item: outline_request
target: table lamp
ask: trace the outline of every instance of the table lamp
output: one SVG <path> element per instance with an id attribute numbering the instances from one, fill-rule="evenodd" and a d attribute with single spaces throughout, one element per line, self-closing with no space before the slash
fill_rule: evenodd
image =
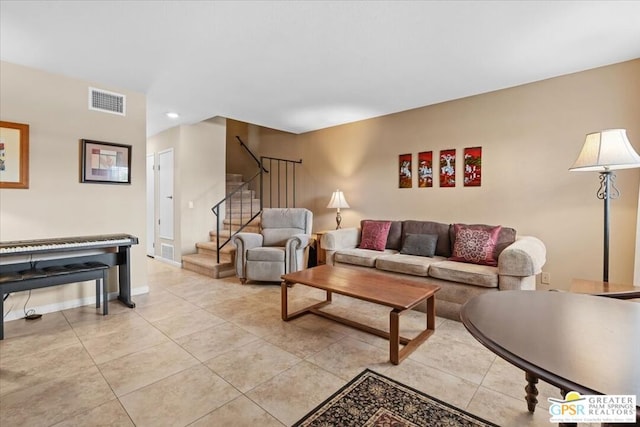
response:
<path id="1" fill-rule="evenodd" d="M 326 208 L 337 208 L 336 222 L 337 224 L 336 229 L 341 229 L 341 220 L 342 220 L 340 212 L 340 208 L 348 208 L 350 207 L 346 200 L 342 191 L 337 190 L 332 193 L 331 199 Z"/>
<path id="2" fill-rule="evenodd" d="M 608 282 L 609 256 L 609 232 L 610 228 L 609 215 L 610 200 L 618 198 L 621 194 L 615 185 L 615 175 L 612 170 L 621 169 L 636 168 L 640 167 L 640 157 L 633 148 L 627 137 L 625 129 L 610 129 L 588 134 L 578 158 L 569 171 L 595 171 L 600 173 L 600 187 L 597 193 L 598 199 L 604 200 L 604 245 L 603 268 L 603 282 Z"/>

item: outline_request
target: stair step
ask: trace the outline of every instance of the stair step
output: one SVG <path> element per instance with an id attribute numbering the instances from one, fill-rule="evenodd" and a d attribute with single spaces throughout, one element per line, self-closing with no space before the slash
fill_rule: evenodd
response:
<path id="1" fill-rule="evenodd" d="M 243 200 L 241 201 L 246 201 L 254 199 L 257 200 L 255 196 L 255 191 L 253 190 L 243 190 L 237 192 L 230 196 L 229 200 L 233 202 Z M 227 192 L 228 195 L 231 192 Z"/>
<path id="2" fill-rule="evenodd" d="M 226 176 L 226 182 L 243 182 L 244 177 L 243 176 L 242 174 L 227 173 Z"/>
<path id="3" fill-rule="evenodd" d="M 242 230 L 242 232 L 256 233 L 260 233 L 260 227 L 253 225 L 249 225 Z M 220 237 L 221 241 L 227 240 L 230 236 L 228 228 L 227 230 L 220 230 Z M 215 229 L 209 232 L 211 241 L 215 243 L 216 239 L 216 234 Z M 239 226 L 232 226 L 232 233 L 238 231 Z M 231 245 L 230 243 L 224 247 Z"/>
<path id="4" fill-rule="evenodd" d="M 233 218 L 228 219 L 224 219 L 223 222 L 226 225 L 240 225 L 245 223 L 247 221 L 236 216 L 231 217 Z M 254 226 L 259 227 L 260 225 L 260 216 L 259 216 L 255 218 L 249 223 L 250 226 Z"/>
<path id="5" fill-rule="evenodd" d="M 215 259 L 208 255 L 198 254 L 191 254 L 182 256 L 182 264 L 184 269 L 213 278 L 221 278 L 235 275 L 235 268 L 231 262 L 227 262 L 218 264 Z"/>
<path id="6" fill-rule="evenodd" d="M 215 259 L 217 250 L 217 244 L 215 240 L 215 233 L 213 239 L 207 242 L 200 242 L 196 243 L 196 247 L 199 254 L 205 254 L 210 256 Z M 231 262 L 236 251 L 235 245 L 231 242 L 230 242 L 221 249 L 220 254 L 221 263 L 224 259 L 225 262 Z"/>
<path id="7" fill-rule="evenodd" d="M 228 204 L 225 208 L 227 218 L 230 214 L 234 216 L 238 216 L 238 217 L 242 214 L 243 217 L 249 218 L 254 215 L 260 212 L 260 206 L 259 202 L 252 204 L 248 204 L 243 203 L 242 205 L 233 203 L 232 205 Z"/>

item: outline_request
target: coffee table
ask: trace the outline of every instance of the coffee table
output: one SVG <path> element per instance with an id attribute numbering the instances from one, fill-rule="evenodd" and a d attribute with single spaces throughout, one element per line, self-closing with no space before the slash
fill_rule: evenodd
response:
<path id="1" fill-rule="evenodd" d="M 322 265 L 282 276 L 281 297 L 282 319 L 288 321 L 309 313 L 315 314 L 369 333 L 388 339 L 390 344 L 390 361 L 397 365 L 411 353 L 435 331 L 435 293 L 441 288 L 437 285 L 412 283 L 401 278 L 396 278 L 378 273 L 327 265 Z M 388 332 L 342 317 L 321 310 L 319 309 L 331 303 L 333 293 L 391 307 L 389 318 L 390 326 Z M 297 283 L 327 291 L 325 300 L 292 313 L 288 313 L 288 288 Z M 401 337 L 399 333 L 399 317 L 413 308 L 426 301 L 426 329 L 412 339 Z M 401 350 L 400 344 L 405 345 Z"/>
<path id="2" fill-rule="evenodd" d="M 480 295 L 469 300 L 461 309 L 461 320 L 471 334 L 494 353 L 523 370 L 528 384 L 525 388 L 529 412 L 534 412 L 538 393 L 536 386 L 539 378 L 561 389 L 563 396 L 569 391 L 576 391 L 582 394 L 634 395 L 640 396 L 640 310 L 640 304 L 612 298 L 565 292 L 533 291 L 500 291 Z"/>

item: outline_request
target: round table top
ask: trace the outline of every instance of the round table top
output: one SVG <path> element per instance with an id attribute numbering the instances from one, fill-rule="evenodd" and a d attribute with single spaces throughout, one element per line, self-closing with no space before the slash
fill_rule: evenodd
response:
<path id="1" fill-rule="evenodd" d="M 468 301 L 461 309 L 462 322 L 472 335 L 491 350 L 506 360 L 544 380 L 567 391 L 577 391 L 582 394 L 640 395 L 640 303 L 597 296 L 549 291 L 500 291 L 482 294 Z"/>

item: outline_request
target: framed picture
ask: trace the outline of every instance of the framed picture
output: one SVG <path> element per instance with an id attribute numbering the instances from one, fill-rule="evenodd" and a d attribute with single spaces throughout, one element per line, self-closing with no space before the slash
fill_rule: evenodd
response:
<path id="1" fill-rule="evenodd" d="M 474 187 L 475 186 L 481 186 L 481 173 L 482 147 L 471 147 L 464 149 L 464 186 Z"/>
<path id="2" fill-rule="evenodd" d="M 456 154 L 456 149 L 449 149 L 447 150 L 441 150 L 440 153 L 439 166 L 440 164 L 440 187 L 455 187 L 455 176 L 456 172 L 455 168 Z"/>
<path id="3" fill-rule="evenodd" d="M 412 188 L 412 154 L 403 154 L 399 156 L 399 188 Z"/>
<path id="4" fill-rule="evenodd" d="M 0 188 L 4 188 L 25 189 L 29 188 L 29 125 L 10 122 L 0 121 Z"/>
<path id="5" fill-rule="evenodd" d="M 433 186 L 433 172 L 432 151 L 427 151 L 418 153 L 418 188 L 427 188 Z"/>
<path id="6" fill-rule="evenodd" d="M 81 182 L 86 183 L 127 184 L 131 184 L 131 146 L 119 144 L 81 139 Z"/>

